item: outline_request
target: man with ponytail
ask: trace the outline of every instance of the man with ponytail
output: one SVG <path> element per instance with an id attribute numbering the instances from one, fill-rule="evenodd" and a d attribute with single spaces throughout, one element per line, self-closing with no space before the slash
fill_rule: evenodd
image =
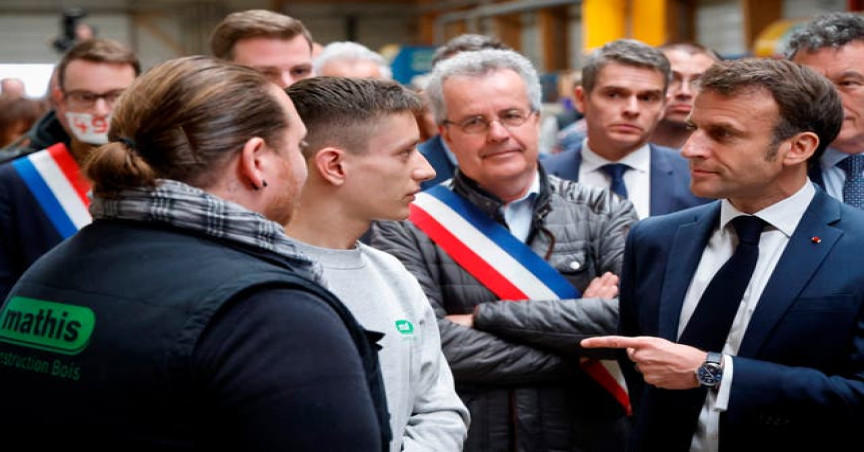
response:
<path id="1" fill-rule="evenodd" d="M 383 451 L 390 440 L 385 401 L 375 345 L 343 304 L 321 285 L 320 270 L 294 247 L 281 226 L 290 220 L 307 171 L 300 149 L 307 130 L 286 94 L 257 71 L 201 56 L 173 59 L 150 70 L 124 94 L 113 115 L 108 143 L 90 154 L 83 170 L 93 182 L 92 223 L 49 252 L 26 271 L 0 309 L 0 422 L 4 429 L 4 447 L 12 451 L 20 443 L 44 449 L 197 450 Z"/>

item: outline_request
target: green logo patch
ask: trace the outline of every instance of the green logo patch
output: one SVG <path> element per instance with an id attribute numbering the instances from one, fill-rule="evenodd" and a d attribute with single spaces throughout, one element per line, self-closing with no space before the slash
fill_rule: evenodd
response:
<path id="1" fill-rule="evenodd" d="M 95 325 L 95 315 L 90 308 L 16 296 L 9 300 L 0 313 L 0 341 L 41 350 L 69 355 L 76 355 L 85 349 L 88 344 Z"/>
<path id="2" fill-rule="evenodd" d="M 396 320 L 395 324 L 397 331 L 404 335 L 412 335 L 414 331 L 414 326 L 410 321 L 402 319 L 404 320 Z"/>

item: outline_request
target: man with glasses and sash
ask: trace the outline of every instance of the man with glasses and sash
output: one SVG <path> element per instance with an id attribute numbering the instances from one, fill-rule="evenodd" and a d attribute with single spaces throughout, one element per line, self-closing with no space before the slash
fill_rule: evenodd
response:
<path id="1" fill-rule="evenodd" d="M 464 451 L 624 450 L 627 428 L 628 398 L 616 365 L 599 352 L 585 354 L 573 337 L 587 337 L 615 331 L 617 320 L 617 277 L 621 269 L 625 237 L 638 218 L 632 204 L 603 188 L 591 187 L 547 175 L 538 163 L 539 115 L 542 94 L 536 71 L 527 59 L 511 50 L 483 50 L 459 54 L 436 65 L 426 88 L 442 138 L 459 161 L 455 177 L 417 195 L 408 221 L 377 222 L 373 227 L 371 244 L 398 257 L 418 279 L 438 317 L 443 351 L 453 371 L 457 391 L 470 410 L 472 420 Z M 532 325 L 547 323 L 563 316 L 574 320 L 564 335 L 538 334 Z"/>
<path id="2" fill-rule="evenodd" d="M 107 142 L 107 134 L 114 103 L 140 73 L 140 63 L 133 52 L 116 41 L 104 39 L 92 39 L 78 44 L 67 51 L 57 67 L 57 86 L 50 92 L 56 106 L 27 133 L 31 140 L 30 148 L 10 150 L 5 155 L 17 157 L 0 165 L 0 299 L 4 298 L 21 274 L 39 257 L 92 220 L 88 211 L 90 184 L 80 175 L 79 167 L 92 149 Z"/>

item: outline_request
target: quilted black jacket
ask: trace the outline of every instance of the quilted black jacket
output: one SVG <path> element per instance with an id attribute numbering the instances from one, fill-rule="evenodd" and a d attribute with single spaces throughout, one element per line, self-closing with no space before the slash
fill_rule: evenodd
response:
<path id="1" fill-rule="evenodd" d="M 586 335 L 615 333 L 617 323 L 617 300 L 545 300 L 552 310 L 516 307 L 523 303 L 496 303 L 497 297 L 454 261 L 425 234 L 408 221 L 376 223 L 372 228 L 371 245 L 397 256 L 418 279 L 438 316 L 443 350 L 453 371 L 458 392 L 471 411 L 472 421 L 465 447 L 465 451 L 624 451 L 627 422 L 618 403 L 578 368 L 578 352 L 572 330 L 559 337 L 522 328 L 519 319 L 524 313 L 539 316 L 524 322 L 544 322 L 542 316 L 555 309 L 566 309 L 571 319 L 584 326 Z M 626 235 L 638 218 L 631 203 L 614 196 L 605 190 L 546 175 L 540 168 L 541 192 L 535 204 L 534 218 L 527 243 L 581 291 L 595 277 L 607 271 L 620 274 Z M 457 171 L 453 180 L 446 184 L 503 225 L 502 202 Z M 446 314 L 471 314 L 476 308 L 478 329 L 462 327 L 443 318 Z"/>

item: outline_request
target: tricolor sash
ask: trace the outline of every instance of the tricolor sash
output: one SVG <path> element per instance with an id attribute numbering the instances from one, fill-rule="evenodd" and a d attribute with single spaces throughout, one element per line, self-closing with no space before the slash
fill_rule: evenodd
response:
<path id="1" fill-rule="evenodd" d="M 409 219 L 459 264 L 502 300 L 553 299 L 581 298 L 581 294 L 569 281 L 524 243 L 520 241 L 505 228 L 486 215 L 465 199 L 440 184 L 419 193 L 410 207 Z M 631 409 L 624 379 L 617 362 L 609 360 L 582 359 L 582 369 L 615 397 L 630 415 Z"/>
<path id="2" fill-rule="evenodd" d="M 82 176 L 78 165 L 63 143 L 58 143 L 45 149 L 15 160 L 11 163 L 60 235 L 65 239 L 74 234 L 93 220 L 88 209 L 90 202 L 87 194 L 91 186 Z"/>

